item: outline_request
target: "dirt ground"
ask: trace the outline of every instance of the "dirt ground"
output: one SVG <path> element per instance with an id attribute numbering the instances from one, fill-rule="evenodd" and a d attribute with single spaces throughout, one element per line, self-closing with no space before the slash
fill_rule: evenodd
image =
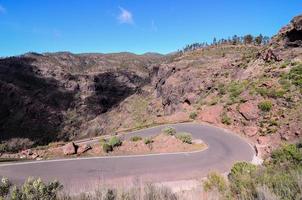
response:
<path id="1" fill-rule="evenodd" d="M 48 158 L 68 157 L 91 156 L 103 156 L 126 155 L 133 155 L 150 154 L 163 153 L 184 152 L 188 152 L 202 150 L 206 148 L 206 144 L 199 140 L 192 140 L 192 144 L 185 143 L 180 140 L 174 136 L 167 135 L 162 133 L 152 137 L 152 143 L 148 144 L 144 144 L 144 139 L 136 141 L 127 140 L 123 141 L 122 145 L 117 147 L 113 147 L 113 151 L 106 153 L 103 149 L 102 145 L 100 143 L 92 144 L 91 149 L 86 152 L 79 155 L 78 154 L 67 156 L 63 155 L 63 146 L 57 147 L 52 148 L 48 149 L 44 156 Z"/>

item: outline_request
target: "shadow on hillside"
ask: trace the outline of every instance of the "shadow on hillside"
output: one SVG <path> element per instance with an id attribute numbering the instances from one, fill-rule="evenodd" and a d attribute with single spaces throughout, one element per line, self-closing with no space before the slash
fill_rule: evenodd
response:
<path id="1" fill-rule="evenodd" d="M 107 111 L 116 106 L 125 99 L 139 90 L 139 88 L 148 81 L 140 77 L 135 74 L 128 72 L 124 71 L 122 72 L 108 72 L 96 75 L 94 78 L 94 91 L 93 95 L 87 98 L 86 102 L 88 111 L 92 114 L 96 115 L 107 112 Z"/>
<path id="2" fill-rule="evenodd" d="M 12 58 L 1 59 L 0 63 L 0 141 L 16 137 L 24 138 L 28 138 L 40 145 L 57 139 L 61 126 L 63 120 L 62 111 L 68 109 L 74 100 L 74 94 L 61 88 L 56 80 L 52 78 L 45 78 L 38 75 L 38 69 L 32 64 L 35 60 L 33 58 L 21 57 L 10 57 Z"/>

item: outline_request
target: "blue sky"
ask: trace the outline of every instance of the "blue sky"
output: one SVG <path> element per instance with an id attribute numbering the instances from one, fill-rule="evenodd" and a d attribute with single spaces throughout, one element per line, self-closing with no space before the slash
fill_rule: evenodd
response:
<path id="1" fill-rule="evenodd" d="M 113 52 L 128 51 L 140 54 L 146 52 L 169 53 L 181 48 L 187 44 L 195 42 L 211 42 L 213 37 L 220 38 L 231 36 L 235 34 L 242 35 L 250 33 L 255 35 L 261 33 L 269 36 L 273 35 L 294 16 L 302 13 L 302 0 L 296 0 L 218 0 L 89 0 L 0 0 L 0 56 L 19 55 L 29 51 L 40 52 L 69 51 L 76 53 L 85 52 Z"/>

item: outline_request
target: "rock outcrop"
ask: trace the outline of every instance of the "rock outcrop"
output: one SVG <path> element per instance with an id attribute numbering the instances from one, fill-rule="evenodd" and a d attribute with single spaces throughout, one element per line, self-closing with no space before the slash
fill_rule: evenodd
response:
<path id="1" fill-rule="evenodd" d="M 63 147 L 63 151 L 64 155 L 70 155 L 77 154 L 77 153 L 79 146 L 72 142 L 69 143 L 64 146 Z"/>
<path id="2" fill-rule="evenodd" d="M 88 144 L 81 144 L 83 145 L 79 145 L 77 152 L 77 154 L 82 154 L 92 149 L 92 147 Z"/>
<path id="3" fill-rule="evenodd" d="M 87 127 L 85 124 L 94 119 L 101 116 L 105 122 L 105 113 L 118 107 L 120 103 L 128 97 L 140 91 L 142 87 L 150 82 L 149 71 L 149 66 L 161 59 L 160 55 L 149 54 L 141 56 L 129 53 L 111 54 L 73 54 L 65 52 L 43 54 L 29 53 L 18 57 L 0 58 L 0 141 L 5 141 L 15 137 L 24 138 L 28 138 L 36 144 L 41 145 L 58 140 L 67 140 L 87 136 Z M 91 136 L 104 133 L 104 127 L 108 126 L 104 123 L 99 125 Z"/>
<path id="4" fill-rule="evenodd" d="M 199 118 L 202 122 L 203 121 L 210 123 L 217 124 L 221 123 L 221 115 L 223 111 L 223 106 L 221 105 L 214 105 L 216 106 L 212 106 L 204 108 L 199 114 Z"/>
<path id="5" fill-rule="evenodd" d="M 259 117 L 259 113 L 257 105 L 255 103 L 247 102 L 242 104 L 239 107 L 239 111 L 246 120 L 255 120 Z"/>
<path id="6" fill-rule="evenodd" d="M 302 45 L 302 15 L 300 15 L 295 17 L 294 17 L 289 24 L 281 29 L 277 35 L 273 38 L 272 43 L 277 43 L 282 45 L 285 47 L 301 47 Z"/>
<path id="7" fill-rule="evenodd" d="M 266 150 L 281 143 L 280 140 L 295 141 L 301 137 L 301 91 L 299 80 L 291 81 L 300 77 L 300 66 L 302 62 L 302 16 L 297 16 L 291 22 L 276 35 L 268 45 L 221 44 L 204 47 L 200 49 L 163 56 L 155 54 L 134 55 L 129 53 L 107 54 L 73 54 L 65 52 L 40 54 L 31 53 L 16 57 L 0 59 L 0 141 L 8 142 L 10 138 L 28 138 L 31 145 L 23 145 L 22 149 L 26 149 L 33 145 L 46 144 L 52 141 L 66 141 L 105 134 L 113 134 L 117 131 L 140 127 L 157 123 L 172 123 L 178 121 L 198 120 L 225 127 L 244 134 L 260 146 L 270 145 Z M 89 150 L 89 146 L 80 146 L 78 150 L 75 144 L 70 143 L 66 147 L 66 154 L 80 154 Z M 268 102 L 265 109 L 261 113 L 258 107 L 260 102 Z"/>

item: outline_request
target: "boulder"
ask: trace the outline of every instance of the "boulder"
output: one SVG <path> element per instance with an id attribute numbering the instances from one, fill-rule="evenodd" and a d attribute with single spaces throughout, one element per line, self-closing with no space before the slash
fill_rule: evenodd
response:
<path id="1" fill-rule="evenodd" d="M 33 153 L 31 157 L 32 159 L 36 159 L 40 156 L 36 153 Z"/>
<path id="2" fill-rule="evenodd" d="M 72 142 L 71 142 L 67 144 L 63 147 L 63 151 L 64 155 L 72 155 L 77 153 L 78 146 L 76 145 Z"/>
<path id="3" fill-rule="evenodd" d="M 199 114 L 199 119 L 202 121 L 210 123 L 217 124 L 221 122 L 221 115 L 223 111 L 223 106 L 221 105 L 213 105 L 215 106 L 205 107 Z"/>
<path id="4" fill-rule="evenodd" d="M 254 126 L 247 126 L 249 127 L 244 127 L 243 131 L 245 135 L 250 136 L 248 137 L 252 137 L 256 135 L 258 131 L 258 127 Z"/>
<path id="5" fill-rule="evenodd" d="M 288 25 L 282 28 L 279 32 L 272 40 L 272 44 L 280 44 L 284 46 L 285 47 L 301 47 L 302 45 L 302 15 L 300 15 L 295 17 L 294 17 Z"/>
<path id="6" fill-rule="evenodd" d="M 261 145 L 268 145 L 270 142 L 270 138 L 267 136 L 260 136 L 259 138 L 258 136 L 257 142 Z"/>
<path id="7" fill-rule="evenodd" d="M 21 151 L 21 154 L 25 156 L 26 157 L 28 157 L 32 155 L 33 153 L 31 149 L 29 149 Z"/>
<path id="8" fill-rule="evenodd" d="M 242 116 L 247 120 L 254 120 L 258 118 L 259 116 L 259 111 L 257 105 L 254 104 L 250 102 L 248 102 L 241 104 L 239 107 L 239 111 Z"/>
<path id="9" fill-rule="evenodd" d="M 77 151 L 77 154 L 81 154 L 86 152 L 92 149 L 92 147 L 88 144 L 82 144 L 84 145 L 79 145 L 79 147 Z"/>
<path id="10" fill-rule="evenodd" d="M 198 99 L 198 96 L 194 93 L 189 93 L 187 96 L 186 100 L 184 101 L 187 102 L 190 104 L 196 103 Z"/>
<path id="11" fill-rule="evenodd" d="M 281 60 L 277 54 L 273 52 L 273 50 L 271 49 L 267 49 L 269 50 L 264 51 L 261 56 L 264 61 L 267 62 L 277 61 L 281 61 Z"/>

